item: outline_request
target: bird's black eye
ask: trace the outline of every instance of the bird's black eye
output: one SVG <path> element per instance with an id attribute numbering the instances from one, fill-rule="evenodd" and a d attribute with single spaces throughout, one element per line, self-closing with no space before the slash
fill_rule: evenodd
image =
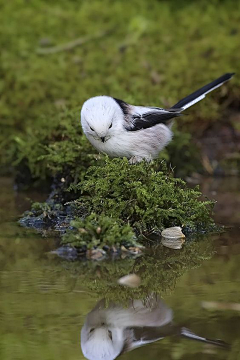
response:
<path id="1" fill-rule="evenodd" d="M 90 126 L 90 128 L 93 132 L 95 130 Z"/>
<path id="2" fill-rule="evenodd" d="M 108 335 L 111 340 L 112 340 L 112 333 L 109 329 L 108 331 Z"/>
<path id="3" fill-rule="evenodd" d="M 109 130 L 112 126 L 112 122 L 109 127 Z"/>

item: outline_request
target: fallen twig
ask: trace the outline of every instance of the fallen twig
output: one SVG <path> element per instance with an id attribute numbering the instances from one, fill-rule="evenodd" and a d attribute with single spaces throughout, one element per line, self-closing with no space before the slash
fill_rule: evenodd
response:
<path id="1" fill-rule="evenodd" d="M 42 55 L 46 55 L 55 53 L 63 51 L 68 51 L 78 46 L 80 46 L 92 40 L 94 40 L 103 37 L 108 34 L 109 34 L 110 31 L 108 29 L 107 31 L 103 31 L 95 34 L 96 35 L 87 35 L 87 36 L 76 39 L 62 45 L 54 46 L 55 47 L 42 48 L 38 48 L 36 51 L 37 54 Z"/>

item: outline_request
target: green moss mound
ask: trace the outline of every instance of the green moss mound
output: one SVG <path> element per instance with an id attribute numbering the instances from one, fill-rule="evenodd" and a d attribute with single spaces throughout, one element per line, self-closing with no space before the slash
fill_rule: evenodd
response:
<path id="1" fill-rule="evenodd" d="M 132 228 L 128 224 L 124 224 L 120 225 L 118 220 L 105 216 L 100 216 L 95 214 L 91 214 L 84 219 L 76 218 L 70 222 L 70 227 L 64 235 L 62 239 L 61 243 L 73 246 L 78 248 L 82 248 L 86 247 L 87 249 L 98 248 L 111 248 L 116 246 L 118 249 L 122 245 L 130 246 L 137 245 L 135 239 L 135 235 Z"/>
<path id="2" fill-rule="evenodd" d="M 65 183 L 56 188 L 56 191 L 45 204 L 34 203 L 31 210 L 27 212 L 21 221 L 22 225 L 46 229 L 47 227 L 59 231 L 62 236 L 62 244 L 67 244 L 77 248 L 85 249 L 109 247 L 136 246 L 136 237 L 144 245 L 148 244 L 152 235 L 159 234 L 165 228 L 173 226 L 181 226 L 185 234 L 193 233 L 197 234 L 217 230 L 211 216 L 214 203 L 208 200 L 204 201 L 200 200 L 201 194 L 198 189 L 189 189 L 184 181 L 174 177 L 168 169 L 165 161 L 160 160 L 149 163 L 144 161 L 135 165 L 130 165 L 127 159 L 112 159 L 106 158 L 88 169 L 80 182 L 67 188 Z M 68 201 L 69 197 L 73 200 Z"/>
<path id="3" fill-rule="evenodd" d="M 167 169 L 165 162 L 161 161 L 157 161 L 150 163 L 143 162 L 130 166 L 127 159 L 111 159 L 106 158 L 104 166 L 94 166 L 90 167 L 86 174 L 85 179 L 76 185 L 71 187 L 71 190 L 76 190 L 81 191 L 82 195 L 73 203 L 77 212 L 82 207 L 87 208 L 89 213 L 103 214 L 109 217 L 115 218 L 129 224 L 136 230 L 138 234 L 158 231 L 171 226 L 181 226 L 193 231 L 207 230 L 213 223 L 211 216 L 213 205 L 212 201 L 199 201 L 201 194 L 197 189 L 189 189 L 184 181 L 173 177 L 171 173 Z"/>

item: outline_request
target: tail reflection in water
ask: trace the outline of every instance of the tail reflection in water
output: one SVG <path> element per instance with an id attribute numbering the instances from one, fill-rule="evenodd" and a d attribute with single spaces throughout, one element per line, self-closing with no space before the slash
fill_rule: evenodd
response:
<path id="1" fill-rule="evenodd" d="M 129 306 L 125 308 L 111 302 L 107 308 L 104 299 L 99 301 L 92 311 L 87 316 L 81 331 L 81 343 L 82 351 L 85 357 L 90 360 L 96 360 L 100 359 L 107 360 L 112 360 L 125 352 L 161 339 L 167 336 L 174 335 L 182 336 L 194 340 L 200 341 L 227 348 L 229 345 L 219 340 L 211 340 L 198 336 L 189 330 L 173 324 L 173 317 L 172 310 L 161 300 L 155 296 L 151 296 L 146 301 L 136 300 L 129 301 Z"/>

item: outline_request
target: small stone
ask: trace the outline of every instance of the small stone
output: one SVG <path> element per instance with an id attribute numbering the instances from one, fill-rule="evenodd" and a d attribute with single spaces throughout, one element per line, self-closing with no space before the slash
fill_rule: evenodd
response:
<path id="1" fill-rule="evenodd" d="M 59 248 L 50 252 L 50 254 L 55 254 L 60 257 L 67 260 L 76 260 L 78 256 L 77 250 L 73 247 L 67 246 L 68 245 L 60 247 Z"/>
<path id="2" fill-rule="evenodd" d="M 139 286 L 141 282 L 141 278 L 138 275 L 134 274 L 130 274 L 125 276 L 124 276 L 119 279 L 118 282 L 121 285 L 127 286 L 131 288 L 135 288 Z"/>
<path id="3" fill-rule="evenodd" d="M 180 227 L 169 227 L 171 228 L 167 228 L 162 231 L 161 235 L 166 238 L 171 239 L 185 238 L 185 236 L 182 232 L 182 228 Z"/>
<path id="4" fill-rule="evenodd" d="M 129 247 L 129 251 L 130 253 L 135 255 L 136 254 L 141 254 L 142 253 L 142 249 L 141 251 L 140 247 Z M 142 248 L 144 248 L 143 246 Z"/>
<path id="5" fill-rule="evenodd" d="M 112 245 L 111 250 L 113 253 L 117 253 L 118 251 L 116 247 L 114 245 L 113 247 Z"/>
<path id="6" fill-rule="evenodd" d="M 101 233 L 101 227 L 97 227 L 96 231 L 98 235 L 99 234 Z"/>
<path id="7" fill-rule="evenodd" d="M 104 250 L 100 249 L 94 249 L 92 250 L 88 250 L 86 254 L 87 258 L 93 260 L 101 260 L 105 258 L 106 254 L 106 252 Z"/>
<path id="8" fill-rule="evenodd" d="M 185 241 L 185 239 L 183 238 L 167 238 L 163 237 L 161 241 L 162 245 L 166 246 L 165 247 L 177 250 L 181 249 Z"/>

